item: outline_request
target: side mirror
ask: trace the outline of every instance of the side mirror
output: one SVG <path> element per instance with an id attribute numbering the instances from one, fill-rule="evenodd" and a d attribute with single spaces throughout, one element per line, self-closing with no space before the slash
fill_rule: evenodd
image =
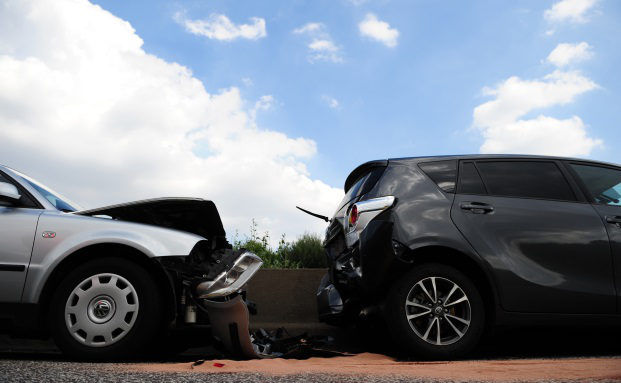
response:
<path id="1" fill-rule="evenodd" d="M 13 184 L 4 182 L 0 182 L 0 201 L 12 203 L 17 203 L 21 197 L 17 188 Z"/>

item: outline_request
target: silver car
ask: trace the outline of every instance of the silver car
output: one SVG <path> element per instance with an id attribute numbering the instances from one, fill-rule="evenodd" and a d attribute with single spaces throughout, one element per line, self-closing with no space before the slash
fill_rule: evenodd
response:
<path id="1" fill-rule="evenodd" d="M 248 311 L 244 298 L 243 287 L 261 266 L 261 259 L 248 251 L 234 251 L 226 239 L 220 216 L 213 202 L 201 199 L 167 198 L 140 201 L 83 211 L 64 197 L 29 177 L 5 166 L 0 166 L 0 329 L 18 336 L 52 336 L 59 348 L 70 356 L 91 359 L 105 359 L 135 355 L 161 342 L 174 329 L 210 328 L 212 337 L 230 351 L 249 358 L 255 355 L 248 333 Z"/>

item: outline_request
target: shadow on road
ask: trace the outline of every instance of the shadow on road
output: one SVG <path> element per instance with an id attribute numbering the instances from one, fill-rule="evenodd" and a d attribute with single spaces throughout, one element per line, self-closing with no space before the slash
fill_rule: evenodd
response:
<path id="1" fill-rule="evenodd" d="M 558 328 L 525 328 L 506 330 L 498 330 L 486 337 L 481 344 L 467 359 L 498 359 L 531 358 L 586 357 L 621 356 L 621 328 L 584 328 L 568 327 Z M 373 336 L 364 335 L 359 331 L 350 330 L 336 335 L 336 349 L 348 352 L 369 352 L 385 354 L 402 359 L 415 360 L 395 351 L 380 331 Z M 47 343 L 41 343 L 46 346 L 38 350 L 35 342 L 25 341 L 26 347 L 20 347 L 20 341 L 14 339 L 10 350 L 0 348 L 0 359 L 66 361 L 65 357 Z M 211 347 L 194 348 L 175 356 L 148 358 L 139 360 L 147 362 L 187 362 L 199 359 L 213 359 L 227 357 Z M 372 331 L 367 329 L 367 333 Z"/>

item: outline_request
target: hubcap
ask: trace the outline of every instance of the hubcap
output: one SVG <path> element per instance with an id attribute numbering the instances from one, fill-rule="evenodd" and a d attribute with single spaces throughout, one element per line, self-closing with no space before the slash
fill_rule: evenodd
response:
<path id="1" fill-rule="evenodd" d="M 95 323 L 104 323 L 112 317 L 114 316 L 115 304 L 113 299 L 109 297 L 105 296 L 99 296 L 92 300 L 89 306 L 87 311 L 89 319 Z"/>
<path id="2" fill-rule="evenodd" d="M 427 277 L 415 283 L 408 293 L 405 304 L 406 318 L 411 328 L 418 337 L 433 345 L 447 345 L 457 342 L 465 335 L 470 325 L 471 317 L 471 309 L 469 300 L 462 288 L 449 279 L 441 277 Z"/>
<path id="3" fill-rule="evenodd" d="M 128 280 L 119 275 L 108 273 L 103 273 L 89 277 L 76 286 L 69 295 L 65 308 L 65 322 L 68 330 L 74 339 L 85 345 L 93 347 L 101 347 L 108 346 L 117 342 L 125 336 L 132 328 L 137 318 L 139 306 L 138 297 L 135 289 Z"/>

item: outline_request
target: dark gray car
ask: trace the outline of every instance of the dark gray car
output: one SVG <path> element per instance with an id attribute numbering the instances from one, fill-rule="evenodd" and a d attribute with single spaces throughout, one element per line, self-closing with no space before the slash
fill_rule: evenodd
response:
<path id="1" fill-rule="evenodd" d="M 494 325 L 546 324 L 621 324 L 621 166 L 577 159 L 529 156 L 447 156 L 438 157 L 390 159 L 365 163 L 354 170 L 344 183 L 346 193 L 328 227 L 325 240 L 330 268 L 318 291 L 319 317 L 328 323 L 345 324 L 375 312 L 382 313 L 394 338 L 404 348 L 423 357 L 449 358 L 461 355 L 475 347 L 484 330 Z"/>

